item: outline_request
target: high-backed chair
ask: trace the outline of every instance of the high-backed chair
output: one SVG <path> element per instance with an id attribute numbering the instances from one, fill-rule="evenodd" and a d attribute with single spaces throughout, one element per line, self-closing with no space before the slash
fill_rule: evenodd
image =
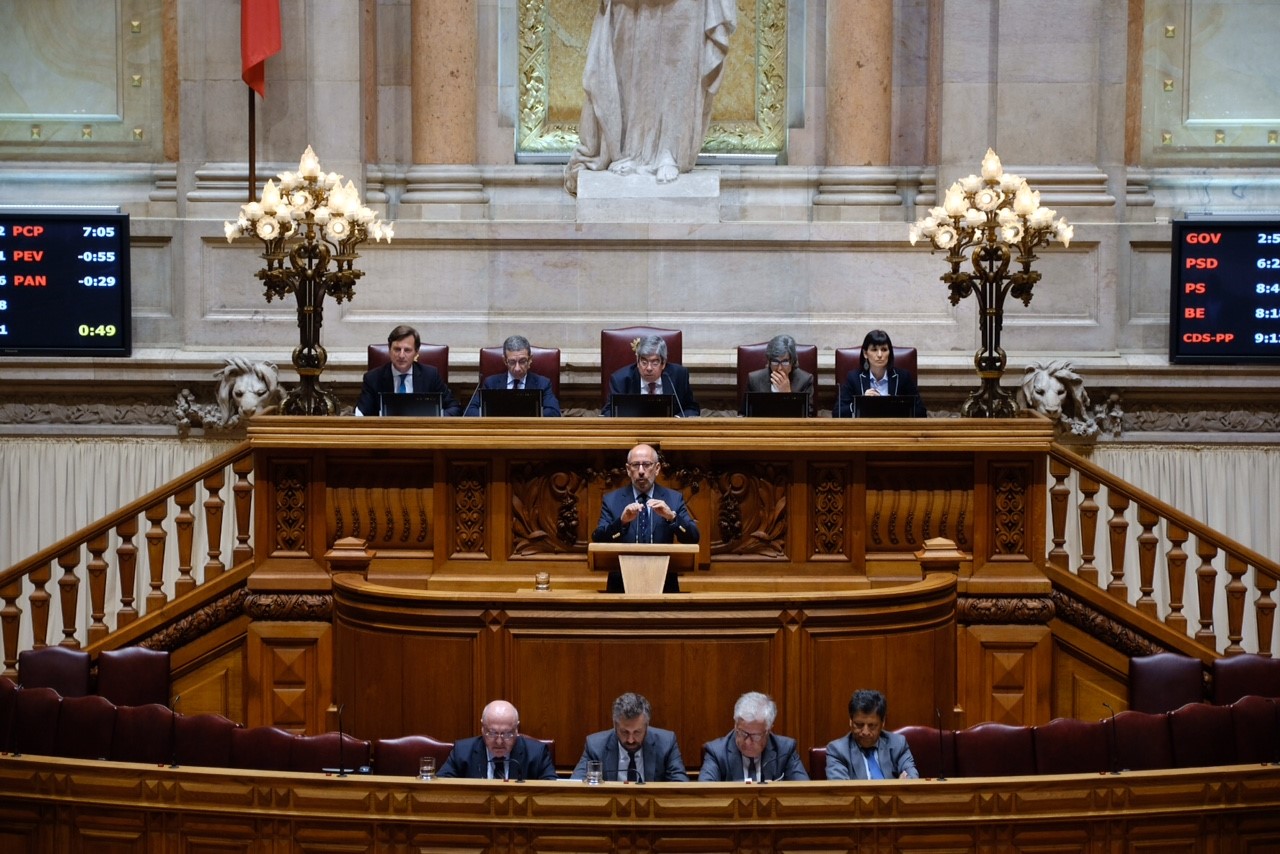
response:
<path id="1" fill-rule="evenodd" d="M 1110 720 L 1096 721 L 1085 721 L 1069 718 L 1057 718 L 1047 724 L 1033 727 L 1033 734 L 1036 774 L 1063 774 L 1098 773 L 1114 770 L 1110 746 Z"/>
<path id="2" fill-rule="evenodd" d="M 955 732 L 955 748 L 958 777 L 1031 775 L 1035 773 L 1034 745 L 1031 728 L 991 722 L 986 722 Z"/>
<path id="3" fill-rule="evenodd" d="M 1231 705 L 1237 762 L 1243 763 L 1280 763 L 1280 703 L 1272 699 L 1258 696 L 1245 696 Z"/>
<path id="4" fill-rule="evenodd" d="M 85 651 L 59 646 L 47 646 L 41 648 L 21 651 L 18 658 L 18 682 L 26 689 L 44 687 L 51 688 L 63 697 L 79 697 L 91 693 L 90 671 L 91 663 L 89 654 Z"/>
<path id="5" fill-rule="evenodd" d="M 825 746 L 820 747 L 811 747 L 809 751 L 808 762 L 808 768 L 810 779 L 817 781 L 827 779 L 826 770 L 827 750 Z"/>
<path id="6" fill-rule="evenodd" d="M 741 410 L 747 389 L 749 373 L 767 367 L 765 354 L 769 342 L 755 344 L 741 345 L 737 347 L 737 397 L 739 410 Z M 816 414 L 819 386 L 817 366 L 818 350 L 816 345 L 806 345 L 796 344 L 797 367 L 812 374 L 814 378 L 813 392 L 811 396 L 810 415 Z"/>
<path id="7" fill-rule="evenodd" d="M 147 704 L 140 706 L 122 706 L 117 708 L 116 727 L 113 739 L 111 758 L 116 761 L 140 762 L 150 764 L 170 763 L 174 758 L 173 739 L 177 716 L 168 707 L 158 704 Z"/>
<path id="8" fill-rule="evenodd" d="M 319 773 L 327 769 L 345 768 L 355 770 L 370 763 L 370 742 L 344 733 L 328 732 L 310 736 L 295 736 L 291 742 L 289 770 L 293 771 Z"/>
<path id="9" fill-rule="evenodd" d="M 81 697 L 64 698 L 60 704 L 55 751 L 58 756 L 85 760 L 105 759 L 111 756 L 117 713 L 117 706 L 101 696 L 88 695 Z"/>
<path id="10" fill-rule="evenodd" d="M 1236 742 L 1231 707 L 1194 702 L 1168 713 L 1175 768 L 1205 767 L 1236 764 Z"/>
<path id="11" fill-rule="evenodd" d="M 1131 710 L 1151 713 L 1168 712 L 1192 702 L 1202 702 L 1204 698 L 1203 679 L 1203 668 L 1199 659 L 1175 653 L 1159 653 L 1154 655 L 1134 657 L 1129 660 L 1129 706 Z"/>
<path id="12" fill-rule="evenodd" d="M 419 347 L 417 362 L 436 368 L 443 383 L 448 384 L 448 368 L 449 346 L 445 345 L 422 343 Z M 367 368 L 371 369 L 390 363 L 389 343 L 367 345 Z"/>
<path id="13" fill-rule="evenodd" d="M 453 742 L 446 742 L 422 735 L 410 735 L 404 737 L 388 739 L 376 739 L 373 743 L 373 772 L 380 775 L 415 776 L 419 773 L 420 764 L 419 760 L 423 757 L 430 756 L 435 758 L 437 771 L 445 764 L 453 747 Z"/>
<path id="14" fill-rule="evenodd" d="M 561 349 L 557 348 L 531 347 L 532 364 L 529 371 L 546 377 L 550 380 L 553 394 L 559 399 L 560 394 Z M 481 379 L 494 374 L 503 373 L 507 370 L 502 346 L 482 348 L 480 352 L 479 371 Z"/>
<path id="15" fill-rule="evenodd" d="M 4 676 L 0 676 L 0 753 L 7 752 L 12 734 L 14 709 L 17 694 L 20 690 L 12 680 Z"/>
<path id="16" fill-rule="evenodd" d="M 279 771 L 290 771 L 290 756 L 292 744 L 295 736 L 284 730 L 271 726 L 261 726 L 252 728 L 235 728 L 231 734 L 231 767 L 245 769 Z"/>
<path id="17" fill-rule="evenodd" d="M 953 775 L 956 767 L 955 752 L 955 733 L 951 730 L 940 730 L 932 726 L 916 725 L 910 725 L 895 730 L 906 739 L 911 750 L 918 771 L 921 777 L 935 778 Z"/>
<path id="18" fill-rule="evenodd" d="M 168 705 L 170 700 L 170 652 L 136 646 L 104 651 L 99 655 L 97 694 L 120 706 L 134 706 L 152 703 Z"/>
<path id="19" fill-rule="evenodd" d="M 860 370 L 861 346 L 850 348 L 836 348 L 835 353 L 835 383 L 837 390 L 845 383 L 848 373 Z M 893 350 L 893 365 L 894 369 L 906 372 L 919 382 L 919 377 L 917 367 L 918 361 L 917 348 L 894 345 Z"/>
<path id="20" fill-rule="evenodd" d="M 620 368 L 636 363 L 636 356 L 631 344 L 635 339 L 651 335 L 660 336 L 666 342 L 668 353 L 667 362 L 682 364 L 682 330 L 677 330 L 643 326 L 630 327 L 601 330 L 601 404 L 608 400 L 609 382 L 611 375 Z"/>
<path id="21" fill-rule="evenodd" d="M 1174 767 L 1172 742 L 1167 713 L 1149 713 L 1125 709 L 1111 718 L 1103 719 L 1108 727 L 1113 727 L 1111 744 L 1116 756 L 1117 770 L 1156 770 Z"/>
<path id="22" fill-rule="evenodd" d="M 25 688 L 17 692 L 14 701 L 10 751 L 20 754 L 54 755 L 57 736 L 57 728 L 62 698 L 53 688 L 42 687 L 38 688 Z"/>
<path id="23" fill-rule="evenodd" d="M 179 715 L 174 723 L 174 739 L 173 755 L 177 764 L 219 768 L 232 767 L 231 754 L 232 733 L 239 728 L 235 722 L 219 714 L 207 713 L 189 716 Z"/>
<path id="24" fill-rule="evenodd" d="M 1211 670 L 1213 683 L 1213 703 L 1220 705 L 1229 705 L 1248 695 L 1263 697 L 1280 698 L 1280 660 L 1255 654 L 1243 654 L 1214 660 Z"/>

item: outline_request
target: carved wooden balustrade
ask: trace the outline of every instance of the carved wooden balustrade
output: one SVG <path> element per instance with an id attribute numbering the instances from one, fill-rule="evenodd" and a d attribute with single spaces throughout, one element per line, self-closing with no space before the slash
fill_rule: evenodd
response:
<path id="1" fill-rule="evenodd" d="M 0 639 L 3 643 L 4 675 L 15 676 L 22 629 L 29 629 L 33 648 L 54 644 L 92 650 L 112 636 L 111 645 L 122 645 L 162 622 L 162 611 L 172 603 L 231 580 L 223 559 L 225 491 L 229 482 L 233 509 L 234 543 L 231 548 L 231 566 L 249 568 L 253 554 L 252 532 L 253 456 L 246 442 L 0 573 Z M 177 573 L 170 596 L 165 590 L 166 554 L 176 548 Z M 59 571 L 56 584 L 61 626 L 51 628 L 51 589 L 55 561 Z M 193 547 L 197 526 L 202 523 L 207 549 L 198 572 Z M 107 584 L 118 592 L 114 628 L 108 624 Z M 145 548 L 146 596 L 139 597 L 139 548 Z M 82 603 L 89 622 L 83 639 L 76 619 L 87 589 L 87 602 Z M 146 521 L 139 543 L 140 517 Z"/>
<path id="2" fill-rule="evenodd" d="M 1055 443 L 1049 452 L 1051 539 L 1047 571 L 1051 579 L 1100 609 L 1118 613 L 1131 600 L 1131 583 L 1125 580 L 1132 547 L 1137 569 L 1135 611 L 1159 629 L 1151 635 L 1172 649 L 1209 661 L 1218 654 L 1219 638 L 1226 639 L 1225 656 L 1244 653 L 1245 605 L 1253 607 L 1258 654 L 1272 656 L 1276 588 L 1280 575 L 1280 564 L 1234 541 Z M 1195 627 L 1184 612 L 1184 588 L 1192 552 L 1198 562 L 1194 568 L 1197 612 Z M 1104 513 L 1108 547 L 1100 569 L 1098 535 Z M 1068 519 L 1073 507 L 1078 516 L 1078 542 L 1068 542 Z M 1215 623 L 1215 612 L 1225 604 L 1226 626 Z M 1220 571 L 1228 577 L 1224 586 L 1220 581 Z"/>

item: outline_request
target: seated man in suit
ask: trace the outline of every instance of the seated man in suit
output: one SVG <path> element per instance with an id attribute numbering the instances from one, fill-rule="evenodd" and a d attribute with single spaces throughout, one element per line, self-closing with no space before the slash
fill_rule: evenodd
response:
<path id="1" fill-rule="evenodd" d="M 683 366 L 667 362 L 667 343 L 660 335 L 640 337 L 635 347 L 636 363 L 615 371 L 610 379 L 608 400 L 602 410 L 604 416 L 612 415 L 614 394 L 673 394 L 676 400 L 675 413 L 676 417 L 690 417 L 700 415 L 700 407 L 692 395 L 688 371 Z"/>
<path id="2" fill-rule="evenodd" d="M 483 379 L 469 403 L 464 414 L 467 418 L 481 415 L 481 389 L 529 389 L 542 391 L 543 417 L 558 417 L 562 414 L 558 400 L 553 392 L 550 379 L 532 372 L 531 344 L 524 336 L 512 335 L 503 342 L 503 355 L 507 368 L 507 373 L 491 375 Z"/>
<path id="3" fill-rule="evenodd" d="M 759 782 L 805 780 L 810 779 L 798 756 L 795 739 L 773 734 L 772 729 L 777 713 L 776 702 L 761 692 L 748 692 L 738 699 L 734 707 L 734 728 L 727 736 L 704 744 L 699 781 Z"/>
<path id="4" fill-rule="evenodd" d="M 508 780 L 542 779 L 555 781 L 556 773 L 545 745 L 538 740 L 519 735 L 519 717 L 516 708 L 510 702 L 495 700 L 484 708 L 481 718 L 481 736 L 465 738 L 457 742 L 438 776 L 445 778 L 466 778 Z"/>
<path id="5" fill-rule="evenodd" d="M 442 393 L 441 415 L 460 416 L 462 408 L 453 397 L 449 387 L 442 381 L 435 367 L 418 364 L 416 360 L 421 342 L 419 334 L 413 327 L 401 325 L 394 328 L 388 336 L 390 363 L 372 369 L 365 373 L 360 396 L 354 413 L 358 416 L 375 416 L 380 414 L 379 393 Z"/>
<path id="6" fill-rule="evenodd" d="M 628 452 L 626 467 L 631 483 L 604 496 L 598 524 L 591 538 L 596 542 L 657 543 L 698 543 L 700 536 L 699 528 L 689 514 L 682 493 L 657 485 L 656 480 L 660 464 L 656 450 L 647 444 L 638 444 Z"/>
<path id="7" fill-rule="evenodd" d="M 813 394 L 815 377 L 799 367 L 794 337 L 785 334 L 775 336 L 768 342 L 765 353 L 766 366 L 748 374 L 747 392 L 805 393 L 809 395 L 809 415 L 814 415 Z M 745 395 L 743 407 L 740 413 L 745 415 Z"/>
<path id="8" fill-rule="evenodd" d="M 833 409 L 833 417 L 856 417 L 856 400 L 858 396 L 888 395 L 914 397 L 913 417 L 927 417 L 927 412 L 919 393 L 916 381 L 909 373 L 895 369 L 893 365 L 893 347 L 889 335 L 882 330 L 872 330 L 865 337 L 861 349 L 859 372 L 849 372 L 838 394 L 836 405 Z"/>
<path id="9" fill-rule="evenodd" d="M 913 756 L 904 736 L 883 729 L 888 705 L 882 693 L 874 690 L 859 690 L 854 692 L 849 702 L 850 732 L 845 736 L 830 742 L 827 746 L 826 772 L 828 780 L 863 780 L 919 777 Z"/>
<path id="10" fill-rule="evenodd" d="M 688 778 L 675 735 L 672 731 L 650 726 L 651 706 L 645 697 L 628 691 L 614 701 L 612 713 L 613 728 L 587 736 L 583 753 L 572 774 L 573 780 L 584 780 L 588 761 L 600 761 L 604 780 L 623 782 L 687 782 Z"/>

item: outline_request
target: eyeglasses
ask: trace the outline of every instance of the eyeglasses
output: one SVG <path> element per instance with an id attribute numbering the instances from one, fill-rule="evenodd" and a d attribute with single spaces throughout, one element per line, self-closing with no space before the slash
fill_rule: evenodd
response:
<path id="1" fill-rule="evenodd" d="M 506 366 L 510 368 L 526 368 L 530 366 L 531 362 L 531 358 L 521 358 L 519 359 L 509 359 L 505 361 Z"/>
<path id="2" fill-rule="evenodd" d="M 630 462 L 626 464 L 628 468 L 639 470 L 646 470 L 655 468 L 660 464 L 656 461 L 638 461 L 636 462 Z"/>
<path id="3" fill-rule="evenodd" d="M 746 741 L 753 742 L 759 742 L 764 740 L 769 733 L 768 729 L 758 733 L 751 733 L 736 727 L 735 732 L 738 737 Z"/>
<path id="4" fill-rule="evenodd" d="M 502 732 L 497 732 L 486 729 L 482 730 L 484 737 L 497 741 L 507 742 L 512 741 L 518 737 L 518 731 Z"/>
<path id="5" fill-rule="evenodd" d="M 664 360 L 660 357 L 642 357 L 638 359 L 638 364 L 648 367 L 661 367 Z"/>
<path id="6" fill-rule="evenodd" d="M 792 363 L 789 358 L 785 359 L 770 359 L 767 363 L 772 367 L 788 366 Z"/>

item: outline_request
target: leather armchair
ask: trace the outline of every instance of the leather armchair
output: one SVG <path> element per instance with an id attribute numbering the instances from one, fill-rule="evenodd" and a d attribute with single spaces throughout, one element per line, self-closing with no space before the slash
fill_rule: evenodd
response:
<path id="1" fill-rule="evenodd" d="M 20 652 L 18 659 L 18 682 L 26 689 L 44 687 L 51 688 L 62 697 L 78 697 L 90 694 L 90 675 L 91 663 L 89 654 L 85 651 L 59 646 L 48 646 Z"/>
<path id="2" fill-rule="evenodd" d="M 766 367 L 765 353 L 769 342 L 756 343 L 737 347 L 737 399 L 739 412 L 741 411 L 747 388 L 749 374 L 756 370 Z M 797 366 L 815 376 L 809 415 L 813 416 L 816 412 L 819 388 L 817 361 L 818 361 L 818 349 L 816 345 L 806 345 L 796 344 Z"/>
<path id="3" fill-rule="evenodd" d="M 557 348 L 548 348 L 531 346 L 532 365 L 530 371 L 546 377 L 550 380 L 553 394 L 559 399 L 560 394 L 561 349 Z M 479 366 L 479 375 L 481 380 L 488 376 L 507 372 L 502 346 L 481 348 Z"/>
<path id="4" fill-rule="evenodd" d="M 170 652 L 135 646 L 120 649 L 103 651 L 98 657 L 98 674 L 97 693 L 119 706 L 134 706 L 156 703 L 168 706 L 170 699 Z"/>
<path id="5" fill-rule="evenodd" d="M 641 326 L 601 330 L 601 400 L 602 406 L 608 399 L 610 376 L 619 369 L 636 362 L 636 356 L 631 344 L 635 339 L 650 335 L 657 335 L 663 338 L 667 345 L 668 353 L 667 361 L 671 363 L 682 364 L 682 331 L 678 330 Z"/>
<path id="6" fill-rule="evenodd" d="M 449 346 L 433 344 L 421 343 L 419 349 L 417 361 L 435 368 L 439 374 L 442 382 L 448 385 L 448 368 Z M 390 363 L 389 345 L 385 343 L 368 345 L 367 352 L 367 369 L 372 369 Z"/>
<path id="7" fill-rule="evenodd" d="M 290 733 L 273 726 L 261 726 L 247 729 L 237 728 L 231 732 L 231 766 L 235 768 L 274 771 L 290 771 L 290 756 L 292 744 L 295 737 Z"/>
<path id="8" fill-rule="evenodd" d="M 312 736 L 294 736 L 290 748 L 289 771 L 320 773 L 326 768 L 346 768 L 354 771 L 370 763 L 370 742 L 344 733 L 327 732 Z"/>
<path id="9" fill-rule="evenodd" d="M 454 746 L 453 742 L 446 742 L 422 735 L 411 735 L 398 738 L 378 739 L 373 742 L 373 772 L 380 775 L 415 776 L 419 773 L 419 761 L 422 757 L 431 756 L 435 758 L 437 771 L 443 767 Z"/>
<path id="10" fill-rule="evenodd" d="M 112 755 L 112 745 L 117 715 L 117 707 L 105 698 L 94 694 L 81 697 L 64 698 L 60 705 L 57 728 L 56 755 L 69 758 L 89 760 L 104 759 Z"/>
<path id="11" fill-rule="evenodd" d="M 1067 718 L 1057 718 L 1047 724 L 1033 727 L 1033 736 L 1036 770 L 1037 774 L 1062 774 L 1101 773 L 1113 770 L 1110 742 L 1110 721 L 1106 720 L 1093 722 Z"/>
<path id="12" fill-rule="evenodd" d="M 1028 775 L 1035 773 L 1034 745 L 1031 728 L 988 722 L 955 732 L 955 748 L 958 777 Z"/>
<path id="13" fill-rule="evenodd" d="M 955 751 L 955 733 L 951 730 L 942 730 L 940 735 L 938 728 L 922 725 L 909 725 L 895 731 L 906 738 L 921 777 L 935 778 L 954 775 L 956 766 Z"/>
<path id="14" fill-rule="evenodd" d="M 1172 711 L 1188 703 L 1204 701 L 1202 664 L 1198 659 L 1174 653 L 1160 653 L 1152 655 L 1131 658 L 1129 662 L 1129 708 L 1135 711 L 1155 713 Z"/>
<path id="15" fill-rule="evenodd" d="M 1220 705 L 1229 705 L 1248 695 L 1275 698 L 1280 698 L 1280 660 L 1255 654 L 1243 654 L 1214 660 L 1211 670 L 1213 685 L 1213 703 Z"/>

